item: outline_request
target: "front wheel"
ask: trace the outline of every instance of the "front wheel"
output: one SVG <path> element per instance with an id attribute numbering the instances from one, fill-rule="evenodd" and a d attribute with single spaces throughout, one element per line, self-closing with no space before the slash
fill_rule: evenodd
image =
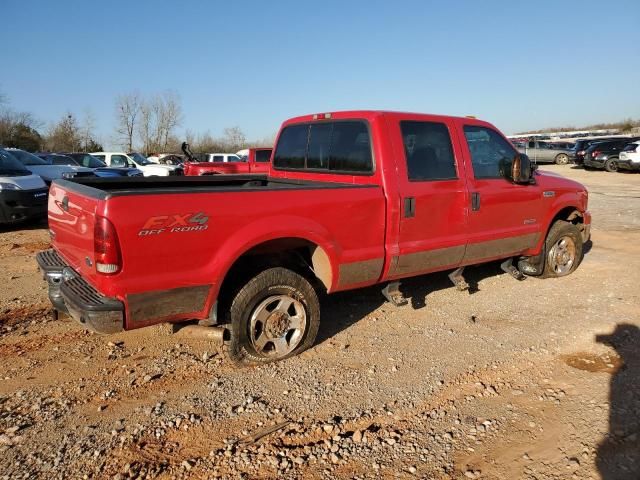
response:
<path id="1" fill-rule="evenodd" d="M 583 242 L 581 232 L 577 226 L 569 222 L 559 220 L 553 224 L 547 236 L 545 243 L 546 256 L 543 277 L 547 278 L 554 277 L 560 277 L 568 275 L 573 272 L 577 268 L 581 261 L 583 256 Z"/>
<path id="2" fill-rule="evenodd" d="M 251 279 L 234 297 L 230 309 L 230 339 L 226 345 L 227 354 L 234 363 L 245 366 L 262 364 L 281 360 L 299 354 L 313 345 L 318 331 L 320 320 L 320 308 L 317 294 L 307 279 L 288 269 L 277 267 L 265 270 Z"/>
<path id="3" fill-rule="evenodd" d="M 555 163 L 558 165 L 565 165 L 569 163 L 569 156 L 565 154 L 558 154 L 555 158 Z"/>
<path id="4" fill-rule="evenodd" d="M 617 162 L 617 158 L 613 157 L 614 158 L 610 158 L 605 161 L 604 167 L 607 172 L 617 172 L 618 168 Z"/>

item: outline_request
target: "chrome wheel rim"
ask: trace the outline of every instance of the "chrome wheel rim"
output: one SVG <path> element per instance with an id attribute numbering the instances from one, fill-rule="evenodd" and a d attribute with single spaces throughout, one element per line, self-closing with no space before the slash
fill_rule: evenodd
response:
<path id="1" fill-rule="evenodd" d="M 556 242 L 550 250 L 548 256 L 548 261 L 551 269 L 558 275 L 564 275 L 570 272 L 576 260 L 576 246 L 573 238 L 567 236 L 563 236 Z"/>
<path id="2" fill-rule="evenodd" d="M 562 154 L 562 155 L 559 156 L 557 162 L 558 164 L 563 165 L 568 163 L 568 156 Z"/>
<path id="3" fill-rule="evenodd" d="M 305 309 L 301 302 L 287 295 L 275 295 L 269 297 L 256 306 L 251 316 L 249 336 L 251 343 L 256 352 L 264 356 L 279 358 L 287 355 L 293 351 L 301 342 L 307 327 L 307 317 Z"/>

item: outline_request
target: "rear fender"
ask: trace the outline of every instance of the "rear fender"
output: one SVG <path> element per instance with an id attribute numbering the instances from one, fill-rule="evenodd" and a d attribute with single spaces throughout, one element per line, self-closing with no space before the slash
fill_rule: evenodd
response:
<path id="1" fill-rule="evenodd" d="M 341 254 L 341 249 L 331 237 L 330 233 L 322 226 L 306 218 L 295 216 L 281 215 L 274 216 L 251 223 L 236 232 L 217 248 L 215 255 L 209 262 L 208 268 L 215 282 L 208 302 L 210 308 L 218 296 L 220 287 L 230 269 L 240 257 L 253 248 L 265 242 L 286 238 L 298 238 L 316 245 L 321 248 L 330 263 L 331 279 L 326 291 L 331 291 L 336 287 L 338 276 L 338 260 Z"/>

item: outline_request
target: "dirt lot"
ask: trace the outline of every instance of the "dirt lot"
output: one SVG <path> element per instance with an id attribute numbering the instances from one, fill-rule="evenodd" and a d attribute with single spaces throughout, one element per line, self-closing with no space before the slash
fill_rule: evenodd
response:
<path id="1" fill-rule="evenodd" d="M 563 279 L 517 281 L 501 272 L 495 263 L 469 269 L 466 277 L 479 288 L 474 294 L 454 290 L 443 273 L 421 277 L 403 284 L 411 305 L 399 309 L 385 303 L 377 288 L 323 298 L 323 324 L 317 346 L 300 356 L 278 364 L 250 369 L 234 369 L 213 344 L 173 335 L 164 326 L 105 337 L 84 332 L 70 320 L 51 318 L 44 284 L 35 266 L 34 253 L 47 247 L 48 235 L 43 227 L 0 231 L 0 264 L 5 285 L 0 289 L 0 478 L 325 478 L 638 479 L 640 470 L 640 174 L 612 174 L 552 166 L 546 167 L 587 184 L 594 226 L 592 247 L 577 272 Z"/>

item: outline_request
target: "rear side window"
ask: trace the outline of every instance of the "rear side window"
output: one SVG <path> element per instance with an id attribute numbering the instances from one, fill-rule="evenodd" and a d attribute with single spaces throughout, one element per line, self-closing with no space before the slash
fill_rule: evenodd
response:
<path id="1" fill-rule="evenodd" d="M 514 157 L 517 153 L 513 146 L 494 130 L 485 127 L 466 125 L 464 128 L 465 135 L 471 156 L 473 169 L 475 178 L 505 178 L 510 169 Z"/>
<path id="2" fill-rule="evenodd" d="M 255 161 L 259 163 L 266 163 L 270 161 L 271 154 L 272 150 L 257 150 L 256 153 L 255 157 Z"/>
<path id="3" fill-rule="evenodd" d="M 401 121 L 400 123 L 407 165 L 408 180 L 413 181 L 446 180 L 457 178 L 455 163 L 449 132 L 446 126 L 442 123 L 415 121 Z"/>
<path id="4" fill-rule="evenodd" d="M 224 156 L 220 155 L 214 155 L 212 161 L 215 162 L 224 162 Z"/>
<path id="5" fill-rule="evenodd" d="M 274 167 L 285 169 L 304 169 L 336 172 L 363 173 L 371 173 L 373 169 L 373 161 L 369 133 L 366 123 L 362 121 L 337 121 L 317 123 L 306 125 L 293 125 L 285 128 L 280 136 L 274 157 Z"/>

